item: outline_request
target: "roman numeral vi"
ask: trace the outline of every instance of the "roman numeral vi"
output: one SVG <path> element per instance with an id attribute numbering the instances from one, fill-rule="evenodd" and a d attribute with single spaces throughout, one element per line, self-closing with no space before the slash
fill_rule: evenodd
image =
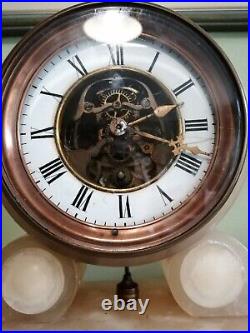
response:
<path id="1" fill-rule="evenodd" d="M 125 199 L 123 195 L 119 195 L 119 217 L 122 218 L 130 218 L 132 217 L 131 212 L 129 201 L 129 197 L 127 195 Z"/>

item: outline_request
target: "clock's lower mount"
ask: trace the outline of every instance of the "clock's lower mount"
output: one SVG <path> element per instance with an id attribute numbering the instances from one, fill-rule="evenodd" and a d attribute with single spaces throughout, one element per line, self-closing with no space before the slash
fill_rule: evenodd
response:
<path id="1" fill-rule="evenodd" d="M 70 89 L 61 106 L 57 118 L 56 135 L 58 148 L 65 163 L 81 180 L 104 191 L 121 189 L 126 190 L 134 190 L 150 184 L 168 170 L 176 158 L 171 147 L 163 142 L 156 141 L 149 137 L 141 135 L 146 133 L 167 140 L 175 140 L 182 133 L 181 118 L 177 106 L 165 117 L 152 116 L 157 107 L 163 105 L 176 105 L 177 103 L 172 93 L 150 74 L 134 69 L 119 67 L 114 67 L 97 71 L 79 81 Z"/>

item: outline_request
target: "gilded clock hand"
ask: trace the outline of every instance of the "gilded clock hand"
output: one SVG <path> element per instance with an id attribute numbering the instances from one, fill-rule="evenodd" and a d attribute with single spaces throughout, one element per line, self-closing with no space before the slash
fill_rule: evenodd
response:
<path id="1" fill-rule="evenodd" d="M 211 156 L 211 154 L 206 152 L 202 150 L 197 146 L 188 146 L 187 144 L 183 144 L 173 149 L 173 152 L 175 156 L 179 155 L 182 151 L 186 151 L 185 150 L 190 152 L 194 155 L 200 155 Z"/>
<path id="2" fill-rule="evenodd" d="M 183 151 L 188 151 L 192 153 L 194 155 L 200 155 L 211 156 L 211 154 L 204 151 L 200 149 L 197 145 L 195 146 L 191 146 L 185 143 L 184 141 L 184 137 L 181 135 L 177 137 L 177 140 L 170 140 L 169 146 L 173 148 L 173 153 L 176 157 L 178 155 Z"/>
<path id="3" fill-rule="evenodd" d="M 197 146 L 190 146 L 186 144 L 183 142 L 184 140 L 183 136 L 179 136 L 176 141 L 164 139 L 146 132 L 141 131 L 134 129 L 134 132 L 139 135 L 146 138 L 151 139 L 164 143 L 168 144 L 169 146 L 173 148 L 173 154 L 176 156 L 180 154 L 181 154 L 181 152 L 186 150 L 187 151 L 191 152 L 194 155 L 199 155 L 199 154 L 207 156 L 211 156 L 211 154 L 206 152 L 202 150 Z"/>
<path id="4" fill-rule="evenodd" d="M 146 138 L 151 139 L 164 143 L 170 144 L 170 141 L 166 139 L 161 138 L 159 137 L 146 132 L 135 129 L 134 128 L 134 133 L 135 133 L 141 136 Z"/>
<path id="5" fill-rule="evenodd" d="M 163 105 L 165 106 L 160 106 L 155 109 L 154 112 L 146 116 L 140 118 L 136 120 L 129 123 L 128 124 L 129 126 L 133 126 L 146 120 L 154 116 L 159 117 L 157 118 L 162 118 L 166 116 L 167 114 L 178 106 L 180 105 Z"/>

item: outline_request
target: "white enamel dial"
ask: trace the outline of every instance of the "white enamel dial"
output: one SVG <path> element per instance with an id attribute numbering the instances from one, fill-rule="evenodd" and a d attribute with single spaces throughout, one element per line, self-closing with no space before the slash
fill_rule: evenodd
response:
<path id="1" fill-rule="evenodd" d="M 212 106 L 205 86 L 202 80 L 185 59 L 171 49 L 138 39 L 137 42 L 124 44 L 120 53 L 112 53 L 113 59 L 107 44 L 91 43 L 85 40 L 62 49 L 44 64 L 32 81 L 24 99 L 18 127 L 20 150 L 27 172 L 40 192 L 58 209 L 74 218 L 81 223 L 88 223 L 93 225 L 111 227 L 127 227 L 141 225 L 155 220 L 171 213 L 183 204 L 197 189 L 202 183 L 208 170 L 212 159 L 215 140 L 215 120 Z M 55 122 L 60 103 L 67 92 L 78 80 L 94 71 L 112 66 L 114 61 L 120 65 L 146 72 L 158 80 L 174 94 L 180 109 L 184 143 L 186 147 L 177 157 L 174 163 L 157 179 L 148 185 L 140 189 L 124 191 L 109 192 L 92 187 L 75 176 L 64 163 L 59 153 L 55 138 Z M 187 147 L 198 147 L 201 153 L 193 153 Z"/>

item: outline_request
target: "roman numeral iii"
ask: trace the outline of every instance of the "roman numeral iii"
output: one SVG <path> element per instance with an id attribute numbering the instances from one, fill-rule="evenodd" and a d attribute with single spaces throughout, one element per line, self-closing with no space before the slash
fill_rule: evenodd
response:
<path id="1" fill-rule="evenodd" d="M 78 55 L 76 55 L 71 59 L 73 60 L 67 60 L 70 65 L 80 74 L 83 76 L 87 75 L 88 73 L 81 60 Z"/>
<path id="2" fill-rule="evenodd" d="M 185 130 L 186 132 L 195 131 L 207 131 L 208 129 L 208 120 L 206 119 L 196 119 L 194 120 L 185 120 Z"/>
<path id="3" fill-rule="evenodd" d="M 192 175 L 195 176 L 199 170 L 200 167 L 202 163 L 200 160 L 184 153 L 181 153 L 181 154 L 175 166 Z"/>
<path id="4" fill-rule="evenodd" d="M 39 169 L 42 175 L 49 185 L 50 184 L 52 183 L 68 171 L 62 170 L 64 169 L 64 165 L 60 158 L 57 158 L 47 163 L 41 167 Z"/>
<path id="5" fill-rule="evenodd" d="M 191 88 L 194 84 L 192 80 L 193 79 L 189 79 L 189 80 L 185 82 L 173 90 L 173 92 L 175 95 L 176 96 L 180 95 L 181 94 L 187 90 L 187 89 Z"/>
<path id="6" fill-rule="evenodd" d="M 111 60 L 113 65 L 124 65 L 124 51 L 122 46 L 118 46 L 118 45 L 112 47 L 111 45 L 108 45 L 109 53 L 110 51 Z"/>
<path id="7" fill-rule="evenodd" d="M 49 128 L 45 128 L 40 130 L 36 130 L 31 132 L 31 139 L 38 139 L 53 138 L 54 136 L 54 127 L 47 127 Z"/>
<path id="8" fill-rule="evenodd" d="M 83 185 L 78 192 L 74 200 L 73 199 L 72 205 L 81 210 L 85 212 L 89 204 L 89 203 L 94 191 L 91 191 L 87 186 Z"/>
<path id="9" fill-rule="evenodd" d="M 119 217 L 122 218 L 130 218 L 132 217 L 131 212 L 129 201 L 129 197 L 127 196 L 120 195 L 118 196 L 119 200 Z"/>

